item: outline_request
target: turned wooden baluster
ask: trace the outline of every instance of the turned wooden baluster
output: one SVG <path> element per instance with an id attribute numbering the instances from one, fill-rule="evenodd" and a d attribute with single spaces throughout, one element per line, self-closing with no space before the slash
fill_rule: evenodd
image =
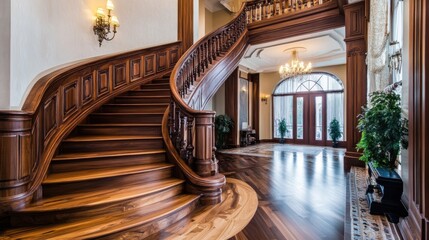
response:
<path id="1" fill-rule="evenodd" d="M 193 142 L 193 132 L 194 118 L 192 117 L 188 117 L 187 120 L 187 142 L 188 143 L 186 147 L 186 156 L 185 160 L 186 160 L 189 166 L 192 166 L 194 161 L 193 162 L 194 156 L 194 152 L 193 154 L 194 149 Z"/>
<path id="2" fill-rule="evenodd" d="M 181 128 L 179 139 L 179 144 L 178 151 L 182 159 L 186 159 L 186 138 L 187 130 L 185 126 L 185 119 L 186 117 L 184 113 L 182 113 L 180 119 L 180 130 Z"/>

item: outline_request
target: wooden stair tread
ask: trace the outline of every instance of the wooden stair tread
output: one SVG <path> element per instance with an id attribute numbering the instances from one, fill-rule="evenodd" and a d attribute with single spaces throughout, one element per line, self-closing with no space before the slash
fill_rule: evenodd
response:
<path id="1" fill-rule="evenodd" d="M 182 184 L 185 180 L 170 178 L 152 182 L 141 184 L 143 183 L 133 184 L 127 184 L 116 187 L 117 186 L 108 186 L 102 189 L 98 189 L 90 192 L 77 193 L 73 194 L 65 194 L 44 199 L 25 208 L 17 211 L 21 213 L 26 212 L 38 212 L 57 211 L 80 207 L 87 207 L 101 205 L 109 203 L 113 203 L 121 201 L 151 194 Z"/>
<path id="2" fill-rule="evenodd" d="M 72 153 L 56 155 L 52 160 L 53 161 L 66 161 L 80 159 L 106 158 L 110 157 L 131 156 L 146 155 L 163 153 L 167 152 L 163 149 L 155 149 L 151 150 L 119 150 L 113 151 L 91 152 L 88 153 L 84 152 Z"/>
<path id="3" fill-rule="evenodd" d="M 117 127 L 119 126 L 128 127 L 126 126 L 133 127 L 146 127 L 144 126 L 151 127 L 160 127 L 161 125 L 162 124 L 154 123 L 91 123 L 87 124 L 81 124 L 77 126 L 82 127 L 109 127 L 113 126 Z"/>
<path id="4" fill-rule="evenodd" d="M 30 239 L 34 240 L 39 239 L 59 239 L 63 240 L 68 239 L 91 239 L 122 231 L 154 221 L 161 219 L 191 204 L 197 200 L 200 196 L 188 194 L 183 194 L 155 204 L 150 205 L 151 210 L 148 214 L 148 210 L 136 209 L 106 216 L 99 216 L 85 219 L 73 222 L 51 225 L 40 227 L 20 228 L 8 230 L 5 234 L 13 239 Z"/>
<path id="5" fill-rule="evenodd" d="M 129 95 L 120 95 L 115 97 L 116 98 L 170 98 L 171 96 L 164 95 L 156 96 L 152 96 L 136 95 L 137 96 Z M 138 91 L 137 89 L 136 91 Z"/>
<path id="6" fill-rule="evenodd" d="M 168 103 L 109 103 L 107 104 L 102 105 L 105 106 L 134 106 L 138 107 L 143 106 L 167 106 L 170 104 Z"/>
<path id="7" fill-rule="evenodd" d="M 135 140 L 156 139 L 162 139 L 162 137 L 160 136 L 152 136 L 132 135 L 79 135 L 81 136 L 76 136 L 68 138 L 63 140 L 63 142 L 82 142 L 103 141 L 108 141 L 127 140 Z"/>
<path id="8" fill-rule="evenodd" d="M 49 174 L 47 178 L 43 182 L 43 184 L 48 184 L 65 183 L 76 182 L 106 178 L 134 174 L 153 171 L 169 168 L 173 167 L 175 165 L 164 163 L 155 163 L 151 164 L 147 164 L 136 166 L 127 166 L 119 168 L 106 168 L 86 170 L 66 172 L 60 173 L 55 173 Z"/>
<path id="9" fill-rule="evenodd" d="M 164 115 L 164 113 L 154 112 L 146 112 L 142 113 L 136 112 L 138 113 L 128 112 L 130 113 L 126 112 L 93 112 L 95 113 L 91 113 L 91 115 L 108 116 L 115 116 L 132 115 L 139 115 L 143 116 L 148 115 Z"/>

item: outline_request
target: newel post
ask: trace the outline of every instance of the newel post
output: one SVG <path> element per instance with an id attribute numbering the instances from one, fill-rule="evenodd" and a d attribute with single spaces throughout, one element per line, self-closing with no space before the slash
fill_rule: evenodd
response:
<path id="1" fill-rule="evenodd" d="M 206 113 L 195 116 L 195 159 L 194 164 L 196 173 L 203 177 L 211 176 L 216 174 L 218 170 L 217 166 L 217 162 L 215 158 L 213 153 L 214 149 L 214 119 L 215 113 Z"/>

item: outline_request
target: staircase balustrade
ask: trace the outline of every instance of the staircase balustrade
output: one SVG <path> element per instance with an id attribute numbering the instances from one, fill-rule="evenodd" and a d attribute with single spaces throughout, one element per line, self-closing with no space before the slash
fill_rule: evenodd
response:
<path id="1" fill-rule="evenodd" d="M 188 167 L 192 168 L 198 176 L 194 176 L 191 171 L 184 171 L 192 183 L 191 188 L 195 191 L 203 194 L 201 202 L 211 204 L 221 202 L 221 188 L 225 182 L 225 177 L 218 173 L 218 163 L 215 156 L 215 131 L 214 124 L 215 112 L 201 110 L 209 98 L 215 93 L 222 82 L 226 79 L 230 72 L 221 72 L 225 67 L 224 63 L 229 61 L 233 63 L 227 68 L 231 68 L 231 72 L 236 67 L 247 44 L 247 38 L 246 15 L 243 4 L 242 8 L 238 15 L 226 25 L 205 36 L 191 47 L 179 60 L 172 72 L 170 80 L 172 95 L 168 118 L 168 135 L 171 140 L 171 145 L 176 153 L 176 161 L 184 161 Z M 224 73 L 219 77 L 209 77 L 211 71 Z M 201 86 L 218 86 L 208 88 Z M 213 84 L 202 84 L 213 81 Z"/>
<path id="2" fill-rule="evenodd" d="M 256 22 L 275 17 L 281 15 L 288 14 L 312 8 L 332 1 L 333 0 L 258 0 L 246 3 L 246 19 L 248 24 Z"/>

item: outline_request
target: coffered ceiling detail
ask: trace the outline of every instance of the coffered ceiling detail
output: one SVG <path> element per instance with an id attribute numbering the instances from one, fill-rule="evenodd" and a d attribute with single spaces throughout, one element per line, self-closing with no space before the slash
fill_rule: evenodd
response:
<path id="1" fill-rule="evenodd" d="M 277 71 L 279 66 L 291 60 L 291 54 L 289 50 L 293 48 L 299 48 L 298 55 L 299 59 L 306 62 L 311 62 L 314 68 L 334 65 L 345 64 L 346 62 L 346 46 L 344 40 L 345 34 L 344 27 L 340 28 L 289 38 L 267 43 L 249 46 L 245 53 L 240 65 L 252 72 L 268 72 Z"/>

